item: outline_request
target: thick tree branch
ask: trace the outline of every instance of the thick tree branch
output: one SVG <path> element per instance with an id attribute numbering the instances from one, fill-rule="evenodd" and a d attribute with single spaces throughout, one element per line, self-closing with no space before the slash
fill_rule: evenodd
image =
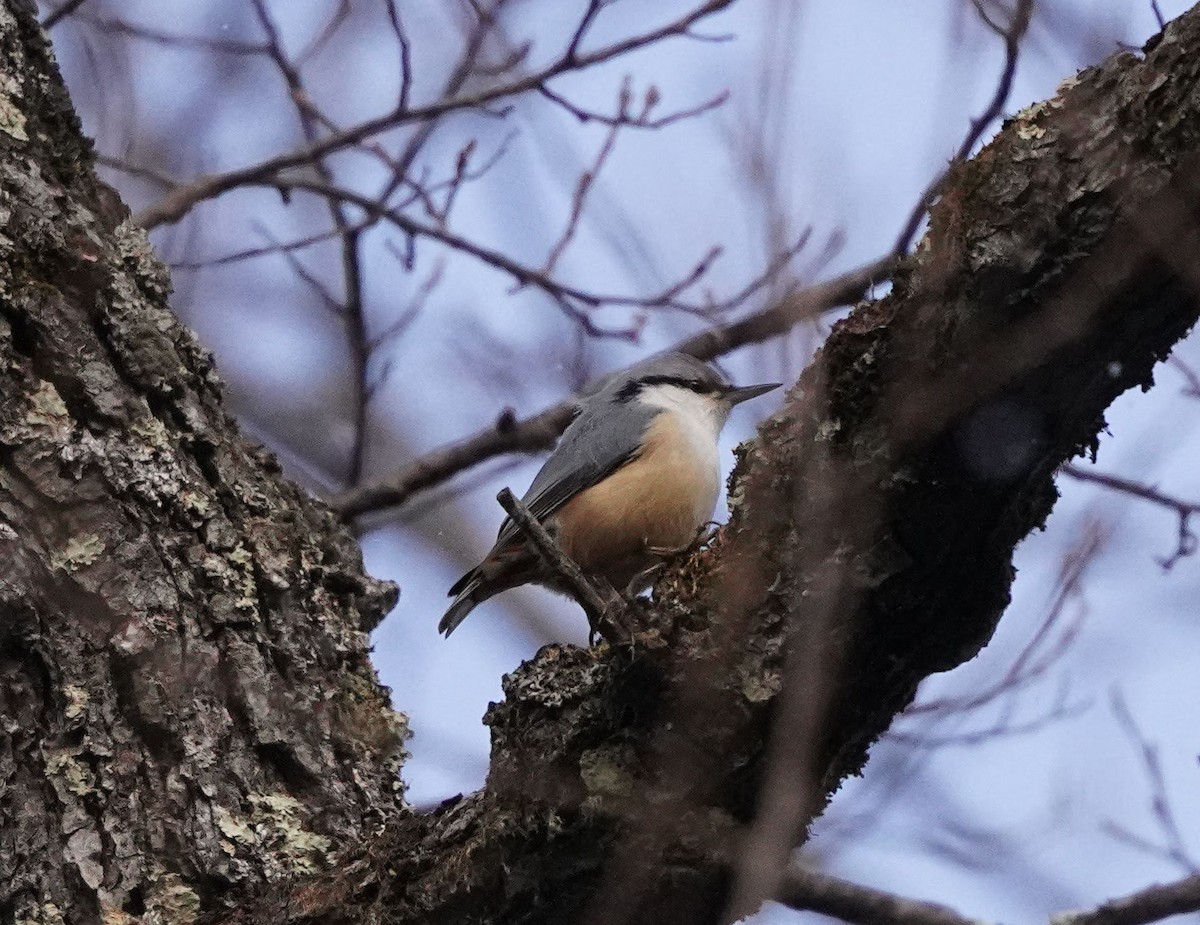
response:
<path id="1" fill-rule="evenodd" d="M 787 858 L 812 817 L 931 672 L 953 668 L 986 644 L 1009 598 L 1013 547 L 1052 510 L 1056 470 L 1099 438 L 1105 409 L 1125 389 L 1150 383 L 1154 366 L 1196 321 L 1200 211 L 1200 10 L 1180 18 L 1143 58 L 1124 53 L 1072 80 L 1055 99 L 1022 112 L 975 159 L 954 167 L 930 216 L 928 239 L 896 276 L 892 292 L 841 321 L 784 406 L 741 451 L 730 492 L 731 521 L 708 546 L 666 570 L 651 601 L 633 601 L 637 646 L 548 647 L 504 680 L 504 700 L 488 709 L 493 754 L 486 788 L 420 816 L 395 799 L 401 728 L 369 670 L 365 632 L 390 601 L 389 588 L 365 578 L 348 534 L 280 478 L 274 463 L 236 437 L 205 355 L 163 310 L 167 283 L 142 238 L 99 185 L 37 26 L 23 4 L 7 0 L 0 41 L 9 108 L 0 137 L 4 261 L 0 259 L 0 479 L 0 691 L 3 780 L 0 845 L 17 876 L 0 879 L 0 918 L 116 922 L 134 915 L 186 922 L 236 906 L 233 921 L 262 923 L 652 922 L 703 925 L 746 910 L 787 886 Z M 1102 907 L 1116 925 L 1193 902 L 1190 884 L 1150 892 L 1141 912 Z M 699 356 L 777 323 L 758 319 L 694 342 Z"/>
<path id="2" fill-rule="evenodd" d="M 1065 83 L 1057 97 L 1019 113 L 976 158 L 955 167 L 930 214 L 930 233 L 883 300 L 861 306 L 837 327 L 782 409 L 741 452 L 730 490 L 731 520 L 710 546 L 667 571 L 637 619 L 662 642 L 632 651 L 551 646 L 504 680 L 505 700 L 489 709 L 493 757 L 486 790 L 417 821 L 376 858 L 368 900 L 385 904 L 396 923 L 452 920 L 701 923 L 733 918 L 786 886 L 786 859 L 838 781 L 861 768 L 870 745 L 910 701 L 921 679 L 970 659 L 988 641 L 1008 601 L 1014 546 L 1050 514 L 1059 466 L 1097 441 L 1107 406 L 1126 389 L 1149 384 L 1155 364 L 1195 323 L 1200 306 L 1193 278 L 1200 227 L 1200 10 L 1177 20 L 1143 58 L 1123 53 Z M 299 921 L 355 922 L 368 895 L 349 888 Z"/>

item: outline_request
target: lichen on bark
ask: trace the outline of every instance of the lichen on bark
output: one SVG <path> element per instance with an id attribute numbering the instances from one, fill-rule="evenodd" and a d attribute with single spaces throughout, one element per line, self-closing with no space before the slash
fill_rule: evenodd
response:
<path id="1" fill-rule="evenodd" d="M 870 745 L 928 675 L 970 659 L 988 640 L 1007 603 L 1015 544 L 1043 523 L 1056 498 L 1053 476 L 1060 463 L 1095 446 L 1107 405 L 1124 390 L 1149 383 L 1154 365 L 1195 322 L 1199 308 L 1189 267 L 1200 247 L 1200 8 L 1179 19 L 1141 56 L 1120 54 L 1066 82 L 1054 99 L 1020 113 L 975 159 L 956 166 L 930 218 L 930 232 L 885 299 L 861 305 L 834 329 L 816 361 L 739 457 L 730 492 L 731 520 L 709 547 L 669 570 L 635 615 L 650 645 L 587 651 L 552 645 L 505 679 L 505 700 L 488 711 L 493 753 L 487 789 L 416 821 L 360 859 L 353 882 L 334 874 L 305 883 L 306 922 L 353 923 L 384 907 L 387 922 L 716 922 L 727 905 L 735 870 L 744 891 L 743 846 L 768 845 L 782 861 L 829 795 L 864 763 Z M 267 922 L 295 896 L 284 885 L 235 921 Z M 755 838 L 781 807 L 789 812 L 772 845 Z"/>
<path id="2" fill-rule="evenodd" d="M 0 5 L 0 796 L 0 922 L 185 922 L 266 881 L 315 870 L 395 816 L 403 803 L 399 769 L 406 729 L 369 665 L 367 633 L 394 602 L 395 588 L 364 575 L 359 549 L 336 517 L 283 479 L 272 456 L 242 439 L 225 411 L 211 357 L 169 312 L 169 276 L 110 189 L 101 185 L 42 34 L 27 12 Z"/>
<path id="3" fill-rule="evenodd" d="M 1149 382 L 1153 365 L 1196 320 L 1197 301 L 1180 254 L 1199 252 L 1200 10 L 1181 18 L 1145 56 L 1121 55 L 1069 82 L 1055 99 L 1023 112 L 973 160 L 956 168 L 931 216 L 929 235 L 886 299 L 862 305 L 835 330 L 778 415 L 741 452 L 730 492 L 732 521 L 710 546 L 666 572 L 652 601 L 634 604 L 642 641 L 631 649 L 548 647 L 505 679 L 505 700 L 488 711 L 493 753 L 487 787 L 420 817 L 400 808 L 397 772 L 404 730 L 367 662 L 365 633 L 392 602 L 391 589 L 364 576 L 355 544 L 326 511 L 284 481 L 271 457 L 241 440 L 224 411 L 210 358 L 166 311 L 167 279 L 142 236 L 91 173 L 91 159 L 33 21 L 10 0 L 0 19 L 0 151 L 0 613 L 0 920 L 188 922 L 238 903 L 233 922 L 404 922 L 715 921 L 729 896 L 737 847 L 769 813 L 773 751 L 799 750 L 807 763 L 787 783 L 813 789 L 792 820 L 795 838 L 927 674 L 954 666 L 985 645 L 1007 601 L 1013 546 L 1051 510 L 1055 466 L 1095 443 L 1107 404 L 1124 389 Z M 767 735 L 799 700 L 812 708 L 809 722 Z M 365 846 L 324 871 L 331 856 L 360 839 Z"/>

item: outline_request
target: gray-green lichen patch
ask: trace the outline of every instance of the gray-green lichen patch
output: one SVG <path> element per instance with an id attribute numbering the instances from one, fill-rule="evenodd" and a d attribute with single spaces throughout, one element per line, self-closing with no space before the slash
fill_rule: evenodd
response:
<path id="1" fill-rule="evenodd" d="M 84 762 L 79 761 L 80 747 L 67 748 L 50 750 L 43 755 L 43 759 L 46 775 L 61 800 L 69 805 L 75 802 L 74 798 L 86 796 L 94 791 L 96 782 L 94 775 Z"/>
<path id="2" fill-rule="evenodd" d="M 150 502 L 160 509 L 170 509 L 176 505 L 187 487 L 194 486 L 194 481 L 185 470 L 168 432 L 163 424 L 147 411 L 132 422 L 126 433 L 115 433 L 103 440 L 91 444 L 97 461 L 112 484 L 118 489 Z M 190 503 L 195 506 L 194 497 Z"/>
<path id="3" fill-rule="evenodd" d="M 63 693 L 66 703 L 63 713 L 64 717 L 70 720 L 78 719 L 85 714 L 90 697 L 86 690 L 73 684 L 68 684 L 63 689 Z"/>
<path id="4" fill-rule="evenodd" d="M 142 925 L 191 925 L 198 918 L 201 908 L 201 901 L 196 892 L 190 888 L 178 874 L 161 872 L 152 877 L 149 887 L 149 896 L 146 906 L 146 912 L 142 920 Z"/>
<path id="5" fill-rule="evenodd" d="M 741 691 L 746 700 L 753 704 L 765 704 L 771 701 L 782 689 L 782 673 L 779 669 L 767 670 L 745 670 L 741 672 Z"/>
<path id="6" fill-rule="evenodd" d="M 157 297 L 158 302 L 164 300 L 172 290 L 170 277 L 166 267 L 156 255 L 144 229 L 126 218 L 115 230 L 113 236 L 117 255 L 127 269 L 132 269 L 141 289 L 148 295 Z M 172 319 L 170 327 L 176 324 Z"/>
<path id="7" fill-rule="evenodd" d="M 258 607 L 257 588 L 253 571 L 253 557 L 243 545 L 237 544 L 233 550 L 222 554 L 205 554 L 201 561 L 201 568 L 217 587 L 228 593 L 223 594 L 219 608 L 214 602 L 214 616 L 220 619 L 233 619 L 234 615 L 226 612 L 231 608 L 244 614 L 253 613 Z"/>
<path id="8" fill-rule="evenodd" d="M 69 572 L 73 572 L 98 560 L 105 550 L 105 544 L 99 537 L 91 532 L 70 537 L 64 547 L 56 552 L 52 553 L 50 561 L 53 568 Z"/>
<path id="9" fill-rule="evenodd" d="M 120 908 L 107 903 L 102 903 L 100 925 L 143 925 L 143 921 Z"/>
<path id="10" fill-rule="evenodd" d="M 47 901 L 40 903 L 32 903 L 17 911 L 13 925 L 68 925 L 61 909 L 53 902 Z"/>
<path id="11" fill-rule="evenodd" d="M 251 808 L 248 816 L 238 815 L 223 807 L 216 807 L 214 814 L 218 828 L 224 837 L 221 843 L 222 850 L 231 857 L 247 856 L 265 867 L 264 874 L 270 881 L 299 874 L 314 872 L 326 866 L 331 843 L 329 839 L 306 828 L 303 823 L 303 806 L 287 794 L 277 793 L 253 793 L 248 796 Z"/>
<path id="12" fill-rule="evenodd" d="M 636 755 L 631 747 L 623 743 L 610 743 L 583 752 L 580 758 L 580 776 L 588 794 L 588 801 L 599 805 L 606 799 L 624 800 L 634 796 L 638 785 L 638 777 L 636 773 Z"/>
<path id="13" fill-rule="evenodd" d="M 20 84 L 12 74 L 5 74 L 0 80 L 0 130 L 17 140 L 27 142 L 29 138 L 26 128 L 27 122 L 25 115 L 17 103 L 21 93 Z"/>
<path id="14" fill-rule="evenodd" d="M 38 437 L 57 444 L 65 443 L 69 436 L 72 428 L 70 416 L 67 407 L 53 384 L 43 380 L 32 394 L 27 412 L 24 418 L 24 423 L 28 430 L 14 434 L 14 438 L 31 438 Z"/>

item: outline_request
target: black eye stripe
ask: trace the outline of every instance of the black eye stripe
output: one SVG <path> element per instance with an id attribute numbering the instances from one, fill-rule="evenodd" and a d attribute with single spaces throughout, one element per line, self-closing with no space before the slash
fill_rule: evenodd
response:
<path id="1" fill-rule="evenodd" d="M 667 375 L 648 375 L 625 384 L 617 393 L 616 397 L 619 402 L 627 402 L 636 396 L 645 388 L 657 385 L 671 385 L 700 394 L 711 394 L 723 390 L 720 385 L 698 379 Z"/>
<path id="2" fill-rule="evenodd" d="M 710 393 L 716 390 L 716 386 L 712 383 L 700 380 L 666 375 L 651 375 L 639 380 L 641 386 L 666 385 L 672 385 L 700 393 Z"/>

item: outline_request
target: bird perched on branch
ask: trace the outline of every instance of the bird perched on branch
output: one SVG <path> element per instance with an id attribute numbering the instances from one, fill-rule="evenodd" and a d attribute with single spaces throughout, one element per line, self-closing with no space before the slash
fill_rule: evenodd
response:
<path id="1" fill-rule="evenodd" d="M 652 358 L 610 378 L 582 402 L 579 412 L 521 500 L 532 516 L 545 527 L 560 547 L 587 575 L 606 579 L 614 588 L 625 588 L 669 554 L 689 546 L 713 514 L 720 487 L 718 436 L 733 406 L 779 387 L 779 383 L 734 387 L 708 365 L 685 354 L 671 353 Z M 502 523 L 496 543 L 481 564 L 460 578 L 449 590 L 455 599 L 438 625 L 447 637 L 478 604 L 504 591 L 530 582 L 561 590 L 555 573 L 546 566 L 510 517 Z"/>

